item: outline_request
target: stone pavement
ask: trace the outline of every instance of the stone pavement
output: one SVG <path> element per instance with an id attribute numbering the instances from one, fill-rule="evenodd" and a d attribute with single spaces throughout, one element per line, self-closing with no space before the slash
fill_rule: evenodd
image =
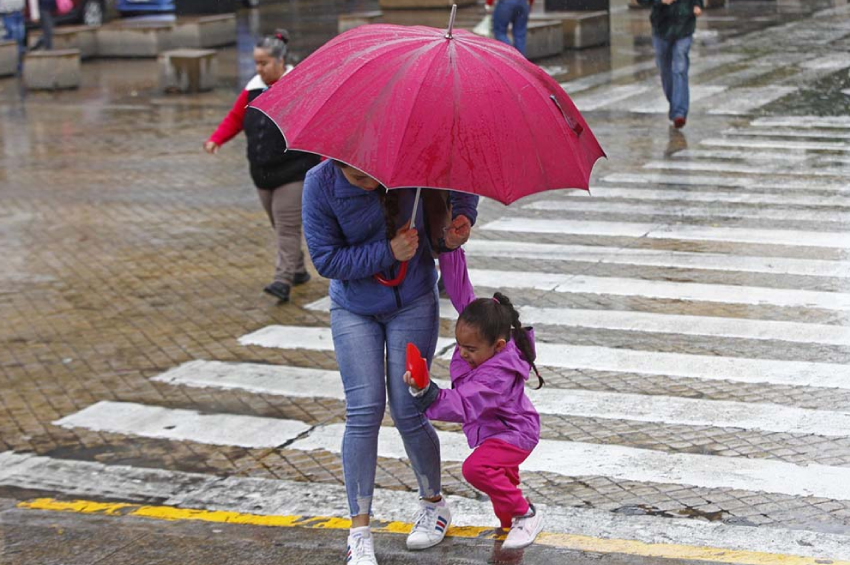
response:
<path id="1" fill-rule="evenodd" d="M 529 317 L 539 308 L 538 336 L 552 351 L 543 367 L 551 397 L 533 397 L 541 407 L 542 437 L 556 450 L 586 449 L 586 461 L 561 460 L 555 469 L 542 464 L 523 473 L 524 490 L 552 513 L 578 508 L 645 523 L 756 526 L 756 530 L 850 535 L 850 436 L 846 420 L 850 404 L 847 200 L 850 124 L 846 119 L 850 32 L 847 7 L 825 3 L 737 2 L 702 21 L 692 65 L 693 111 L 685 131 L 669 130 L 647 39 L 646 13 L 615 9 L 610 65 L 583 63 L 599 73 L 581 77 L 583 53 L 547 63 L 584 113 L 610 158 L 594 170 L 592 197 L 565 193 L 542 194 L 509 208 L 485 201 L 469 252 L 473 281 L 484 290 L 502 286 Z M 87 64 L 80 92 L 19 97 L 14 80 L 0 81 L 0 198 L 0 320 L 0 455 L 0 474 L 0 496 L 14 502 L 42 496 L 135 502 L 269 514 L 297 513 L 273 491 L 287 481 L 330 488 L 342 485 L 337 443 L 318 450 L 304 447 L 311 434 L 332 436 L 343 421 L 344 404 L 330 385 L 307 396 L 294 390 L 298 369 L 336 371 L 333 353 L 317 345 L 292 346 L 294 330 L 270 348 L 241 339 L 270 326 L 327 328 L 325 280 L 295 288 L 291 305 L 279 306 L 260 291 L 272 276 L 271 233 L 249 181 L 241 137 L 210 158 L 199 147 L 232 102 L 233 88 L 181 99 L 157 96 L 150 62 Z M 18 562 L 59 562 L 24 540 L 58 519 L 66 526 L 116 528 L 186 541 L 187 562 L 209 563 L 209 548 L 199 548 L 192 527 L 109 522 L 105 517 L 56 518 L 6 503 L 0 540 L 27 548 Z M 205 415 L 214 430 L 246 417 L 310 428 L 269 446 L 202 438 L 180 422 Z M 316 563 L 342 558 L 341 533 L 309 533 L 289 544 L 289 531 L 230 533 L 226 551 L 244 551 L 245 537 L 278 540 L 289 550 L 329 544 Z M 408 461 L 389 446 L 379 459 L 377 485 L 391 492 L 408 493 L 416 487 Z M 461 478 L 460 459 L 445 458 L 444 491 L 487 509 L 485 501 Z M 254 507 L 222 497 L 217 481 L 250 480 L 268 490 Z M 201 382 L 209 365 L 193 366 L 185 380 L 157 379 L 191 361 L 234 363 L 218 381 Z M 493 542 L 457 541 L 472 557 L 441 550 L 440 562 L 481 562 Z M 241 81 L 237 52 L 223 51 L 226 85 Z M 803 555 L 850 558 L 817 550 L 833 546 L 820 539 L 798 544 Z M 167 472 L 160 478 L 101 479 L 128 469 Z M 151 432 L 128 413 L 157 408 Z M 524 562 L 551 562 L 551 548 L 529 551 Z M 284 371 L 272 386 L 257 376 L 276 368 Z M 114 422 L 103 415 L 110 406 L 129 416 Z M 450 447 L 458 427 L 440 424 Z M 125 549 L 126 562 L 140 562 L 141 550 Z M 447 363 L 438 359 L 433 373 L 447 376 Z M 253 550 L 274 556 L 274 548 L 259 542 Z M 452 321 L 446 318 L 441 335 L 451 336 Z"/>

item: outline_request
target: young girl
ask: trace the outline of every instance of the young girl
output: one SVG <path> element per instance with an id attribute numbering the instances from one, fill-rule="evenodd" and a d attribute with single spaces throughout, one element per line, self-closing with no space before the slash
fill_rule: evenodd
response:
<path id="1" fill-rule="evenodd" d="M 521 327 L 518 313 L 506 296 L 496 292 L 493 298 L 475 298 L 467 273 L 465 256 L 462 248 L 439 256 L 441 271 L 449 297 L 460 315 L 455 330 L 457 344 L 450 366 L 452 389 L 441 390 L 432 380 L 427 389 L 418 389 L 408 371 L 404 378 L 415 398 L 417 407 L 430 419 L 462 423 L 470 447 L 475 448 L 462 467 L 463 475 L 472 486 L 488 495 L 502 527 L 511 529 L 502 547 L 506 549 L 518 549 L 530 545 L 543 527 L 541 516 L 523 496 L 519 487 L 519 466 L 529 455 L 539 440 L 539 416 L 524 391 L 530 370 L 534 370 L 541 387 L 544 383 L 534 364 L 535 355 L 533 331 Z"/>

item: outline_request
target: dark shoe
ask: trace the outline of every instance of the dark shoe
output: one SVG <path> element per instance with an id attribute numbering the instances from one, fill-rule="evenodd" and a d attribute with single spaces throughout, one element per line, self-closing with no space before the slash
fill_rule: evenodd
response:
<path id="1" fill-rule="evenodd" d="M 679 129 L 683 128 L 686 124 L 686 118 L 682 116 L 679 116 L 673 119 L 674 128 Z"/>
<path id="2" fill-rule="evenodd" d="M 438 290 L 440 296 L 445 298 L 448 297 L 447 292 L 442 278 L 441 276 L 438 280 L 437 284 Z"/>
<path id="3" fill-rule="evenodd" d="M 274 282 L 264 288 L 264 292 L 265 292 L 279 299 L 280 302 L 288 302 L 290 295 L 290 286 L 284 283 L 280 282 Z"/>
<path id="4" fill-rule="evenodd" d="M 293 281 L 291 285 L 296 286 L 304 284 L 311 280 L 311 275 L 306 271 L 302 273 L 296 273 L 293 277 Z"/>

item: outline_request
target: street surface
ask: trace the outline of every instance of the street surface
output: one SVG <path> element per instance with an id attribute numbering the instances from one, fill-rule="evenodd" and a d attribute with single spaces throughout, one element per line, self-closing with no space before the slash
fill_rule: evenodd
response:
<path id="1" fill-rule="evenodd" d="M 563 563 L 649 564 L 710 563 L 785 564 L 850 563 L 850 31 L 850 7 L 844 0 L 736 1 L 701 18 L 691 61 L 691 113 L 685 130 L 670 129 L 649 42 L 648 12 L 629 9 L 612 0 L 612 46 L 540 61 L 573 98 L 609 156 L 595 168 L 590 191 L 547 192 L 509 206 L 484 201 L 467 250 L 472 280 L 480 296 L 500 289 L 521 307 L 522 320 L 536 327 L 539 366 L 548 386 L 528 393 L 541 415 L 541 443 L 523 467 L 523 489 L 547 517 L 539 542 L 523 552 L 501 552 L 489 502 L 462 480 L 461 463 L 469 451 L 458 425 L 436 424 L 441 433 L 444 488 L 453 504 L 456 526 L 439 548 L 412 555 L 403 546 L 416 503 L 414 476 L 388 414 L 379 449 L 375 510 L 378 559 L 382 564 Z M 0 565 L 124 563 L 343 563 L 347 523 L 340 457 L 345 408 L 330 337 L 326 281 L 317 276 L 282 306 L 261 291 L 273 274 L 272 234 L 249 179 L 241 136 L 210 157 L 200 148 L 250 76 L 251 36 L 283 24 L 293 31 L 294 50 L 301 58 L 333 35 L 340 11 L 375 8 L 376 2 L 284 2 L 240 15 L 240 46 L 221 51 L 223 85 L 213 93 L 181 97 L 156 93 L 156 64 L 150 60 L 86 62 L 80 91 L 23 96 L 15 79 L 0 82 Z M 446 302 L 434 377 L 447 380 L 454 311 Z"/>

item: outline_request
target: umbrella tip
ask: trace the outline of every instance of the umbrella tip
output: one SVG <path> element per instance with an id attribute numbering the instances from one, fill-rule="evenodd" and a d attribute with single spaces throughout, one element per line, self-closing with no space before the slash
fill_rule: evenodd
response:
<path id="1" fill-rule="evenodd" d="M 457 8 L 457 4 L 453 4 L 452 7 L 450 16 L 449 25 L 446 33 L 445 38 L 452 39 L 453 35 L 452 34 L 456 16 Z"/>

